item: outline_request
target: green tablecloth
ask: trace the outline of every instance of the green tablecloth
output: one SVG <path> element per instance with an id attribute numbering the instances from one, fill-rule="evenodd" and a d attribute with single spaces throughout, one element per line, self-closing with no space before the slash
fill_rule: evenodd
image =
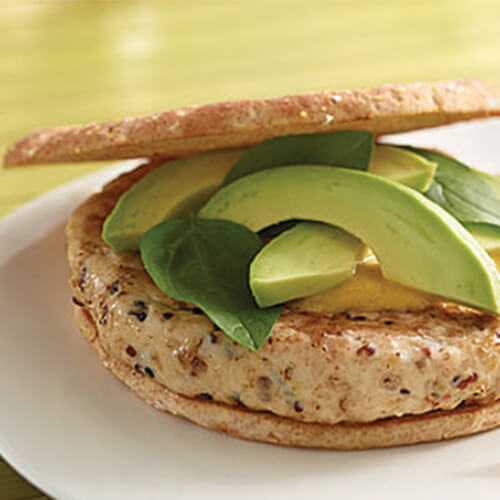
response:
<path id="1" fill-rule="evenodd" d="M 232 0 L 134 1 L 87 1 L 67 2 L 63 0 L 3 0 L 0 5 L 0 155 L 9 142 L 37 128 L 59 124 L 106 119 L 223 99 L 263 96 L 355 86 L 368 86 L 391 82 L 446 79 L 468 76 L 484 78 L 500 83 L 498 16 L 500 8 L 499 0 L 422 0 L 392 1 L 350 0 L 338 1 L 258 0 L 238 2 Z M 101 167 L 95 165 L 32 167 L 0 172 L 0 217 L 28 200 L 57 185 Z M 43 498 L 4 463 L 0 462 L 0 500 Z"/>

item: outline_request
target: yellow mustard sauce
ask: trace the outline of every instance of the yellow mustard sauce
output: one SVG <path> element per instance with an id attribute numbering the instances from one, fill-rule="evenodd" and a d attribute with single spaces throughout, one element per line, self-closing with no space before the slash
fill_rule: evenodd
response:
<path id="1" fill-rule="evenodd" d="M 375 261 L 358 264 L 356 275 L 353 278 L 330 290 L 311 296 L 296 300 L 290 306 L 296 309 L 332 314 L 348 310 L 367 311 L 365 312 L 387 309 L 397 311 L 419 310 L 440 301 L 446 300 L 439 296 L 427 293 L 407 287 L 383 277 L 380 267 Z M 492 256 L 498 269 L 500 269 L 500 252 Z"/>

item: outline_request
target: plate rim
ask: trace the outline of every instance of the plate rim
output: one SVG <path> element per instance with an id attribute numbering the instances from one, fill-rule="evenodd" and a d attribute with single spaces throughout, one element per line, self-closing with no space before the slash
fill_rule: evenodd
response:
<path id="1" fill-rule="evenodd" d="M 30 200 L 0 219 L 0 239 L 15 228 L 18 222 L 24 218 L 33 214 L 41 206 L 47 210 L 53 212 L 53 205 L 57 204 L 60 198 L 78 194 L 78 197 L 74 196 L 73 205 L 77 206 L 84 198 L 118 175 L 134 168 L 143 163 L 144 159 L 141 158 L 116 162 L 106 166 L 96 172 L 90 173 L 56 187 Z M 15 472 L 43 493 L 56 498 L 70 498 L 67 491 L 60 490 L 57 485 L 43 478 L 43 474 L 39 475 L 35 466 L 21 457 L 9 443 L 8 439 L 0 429 L 0 456 Z M 56 227 L 62 220 L 66 220 L 70 213 L 64 212 L 59 219 L 46 221 L 42 228 L 33 235 L 28 235 L 21 230 L 22 236 L 16 235 L 10 243 L 15 244 L 12 248 L 7 244 L 4 249 L 0 250 L 0 265 L 15 255 L 26 246 L 38 240 L 40 236 L 47 234 L 47 229 Z M 37 217 L 41 217 L 44 213 L 39 213 Z"/>

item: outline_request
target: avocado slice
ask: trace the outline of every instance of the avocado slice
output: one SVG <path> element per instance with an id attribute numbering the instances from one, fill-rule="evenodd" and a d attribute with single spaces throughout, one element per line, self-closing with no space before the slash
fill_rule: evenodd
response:
<path id="1" fill-rule="evenodd" d="M 315 294 L 336 286 L 352 277 L 355 272 L 356 264 L 361 260 L 365 246 L 360 240 L 339 228 L 318 222 L 302 222 L 284 232 L 267 244 L 254 258 L 250 267 L 250 288 L 259 307 L 267 307 L 297 298 Z"/>
<path id="2" fill-rule="evenodd" d="M 358 237 L 370 247 L 376 255 L 385 276 L 404 285 L 436 294 L 492 312 L 500 312 L 500 278 L 492 260 L 468 232 L 448 213 L 416 191 L 391 180 L 365 172 L 313 165 L 304 165 L 265 170 L 240 179 L 218 191 L 199 212 L 200 217 L 228 219 L 242 224 L 255 231 L 284 220 L 301 219 L 325 222 L 342 228 Z"/>
<path id="3" fill-rule="evenodd" d="M 205 153 L 190 157 L 171 161 L 149 173 L 124 193 L 104 223 L 102 237 L 114 250 L 126 252 L 135 252 L 139 250 L 141 237 L 150 229 L 165 219 L 181 218 L 200 208 L 215 191 L 233 165 L 243 156 L 247 149 L 230 149 Z"/>
<path id="4" fill-rule="evenodd" d="M 483 223 L 464 223 L 465 227 L 470 233 L 488 253 L 498 255 L 500 254 L 500 227 L 493 224 Z"/>
<path id="5" fill-rule="evenodd" d="M 297 298 L 319 293 L 336 286 L 352 277 L 357 263 L 361 261 L 376 260 L 371 251 L 356 238 L 339 228 L 325 224 L 305 222 L 299 223 L 293 229 L 284 232 L 261 250 L 254 260 L 250 269 L 250 287 L 259 306 L 265 307 Z M 432 181 L 437 164 L 409 151 L 395 147 L 383 145 L 375 145 L 369 170 L 373 173 L 396 181 L 423 192 L 427 189 Z"/>
<path id="6" fill-rule="evenodd" d="M 433 179 L 438 163 L 432 162 L 417 154 L 405 149 L 386 145 L 377 144 L 374 149 L 371 160 L 371 163 L 368 171 L 374 174 L 394 180 L 408 186 L 421 192 L 425 192 L 429 187 Z"/>

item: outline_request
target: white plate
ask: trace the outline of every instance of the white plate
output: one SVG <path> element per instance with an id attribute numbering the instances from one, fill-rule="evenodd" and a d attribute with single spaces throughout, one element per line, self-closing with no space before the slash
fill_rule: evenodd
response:
<path id="1" fill-rule="evenodd" d="M 105 171 L 72 183 L 34 201 L 0 222 L 0 452 L 24 475 L 49 494 L 58 498 L 105 500 L 116 499 L 274 499 L 335 498 L 339 499 L 400 498 L 407 500 L 427 498 L 497 498 L 500 490 L 500 430 L 468 438 L 433 444 L 353 453 L 291 449 L 236 440 L 151 409 L 104 369 L 73 323 L 64 246 L 63 224 L 70 211 L 93 190 L 118 172 L 130 168 L 134 163 L 126 162 Z M 500 119 L 451 127 L 397 137 L 403 142 L 440 147 L 458 155 L 462 159 L 491 170 L 498 168 Z"/>

